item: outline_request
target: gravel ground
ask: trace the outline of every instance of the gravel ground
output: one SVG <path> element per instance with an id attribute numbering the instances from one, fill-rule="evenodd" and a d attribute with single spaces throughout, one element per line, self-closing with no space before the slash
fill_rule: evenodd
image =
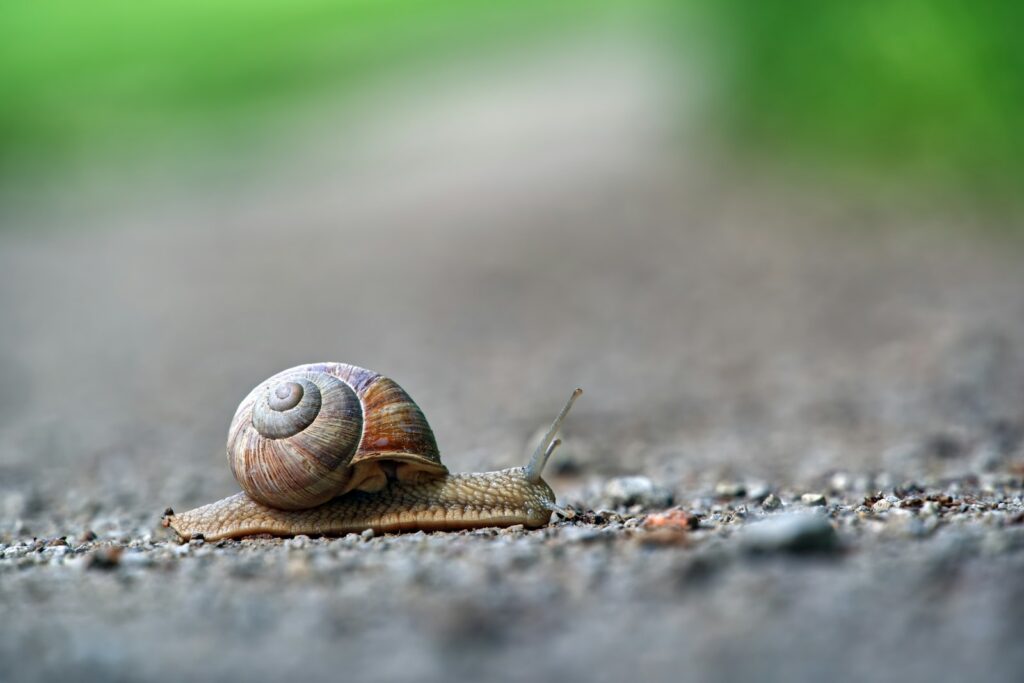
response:
<path id="1" fill-rule="evenodd" d="M 281 193 L 253 187 L 158 200 L 140 197 L 116 214 L 79 210 L 45 230 L 0 233 L 0 660 L 8 680 L 486 680 L 928 680 L 1015 680 L 1024 666 L 1024 279 L 1023 252 L 969 212 L 881 205 L 652 163 L 651 144 L 611 137 L 601 155 L 516 175 L 515 158 L 472 179 L 445 179 L 415 168 L 381 192 L 370 167 L 348 177 L 315 178 Z M 177 544 L 157 523 L 165 506 L 185 509 L 236 491 L 220 451 L 234 406 L 254 384 L 285 366 L 319 360 L 354 362 L 394 377 L 421 403 L 452 470 L 496 469 L 519 463 L 532 434 L 547 424 L 573 385 L 588 390 L 570 419 L 550 480 L 564 509 L 547 529 Z"/>
<path id="2" fill-rule="evenodd" d="M 723 482 L 717 494 L 687 496 L 671 511 L 651 514 L 645 504 L 655 487 L 644 477 L 626 483 L 631 505 L 611 509 L 573 506 L 547 529 L 529 531 L 518 528 L 457 533 L 270 539 L 177 544 L 144 527 L 44 539 L 21 538 L 1 545 L 5 632 L 1 653 L 10 670 L 41 679 L 156 680 L 182 678 L 277 680 L 298 674 L 310 680 L 334 680 L 341 669 L 362 680 L 541 679 L 580 680 L 678 680 L 680 673 L 703 680 L 762 678 L 773 680 L 963 677 L 978 680 L 1011 680 L 1022 664 L 1020 599 L 1024 597 L 1024 492 L 1020 475 L 908 485 L 865 495 L 849 477 L 838 477 L 825 493 L 767 492 Z M 594 506 L 616 500 L 614 494 L 593 499 Z M 607 489 L 621 493 L 621 481 L 612 479 Z"/>

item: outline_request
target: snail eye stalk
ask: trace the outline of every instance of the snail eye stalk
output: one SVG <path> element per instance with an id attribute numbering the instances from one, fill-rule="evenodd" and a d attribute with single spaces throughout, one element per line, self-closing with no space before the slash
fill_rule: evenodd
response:
<path id="1" fill-rule="evenodd" d="M 575 400 L 582 394 L 582 388 L 577 388 L 571 395 L 563 408 L 539 443 L 524 471 L 526 480 L 532 483 L 536 483 L 540 480 L 542 472 L 548 460 L 561 441 L 555 438 Z"/>

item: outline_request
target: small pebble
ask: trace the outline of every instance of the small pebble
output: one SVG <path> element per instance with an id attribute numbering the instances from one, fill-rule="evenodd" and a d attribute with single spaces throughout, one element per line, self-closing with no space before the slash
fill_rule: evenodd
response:
<path id="1" fill-rule="evenodd" d="M 658 528 L 665 528 L 681 530 L 690 530 L 698 528 L 699 524 L 699 518 L 678 508 L 674 508 L 663 513 L 658 513 L 650 515 L 644 521 L 643 526 L 653 529 Z"/>
<path id="2" fill-rule="evenodd" d="M 802 512 L 781 514 L 750 525 L 741 531 L 742 544 L 747 550 L 755 552 L 822 553 L 836 551 L 839 547 L 839 540 L 834 528 L 826 517 L 819 515 Z"/>
<path id="3" fill-rule="evenodd" d="M 736 498 L 746 495 L 746 488 L 744 484 L 737 482 L 719 482 L 715 487 L 715 493 L 718 498 Z"/>
<path id="4" fill-rule="evenodd" d="M 556 519 L 571 520 L 575 519 L 577 517 L 577 513 L 575 509 L 571 507 L 555 507 L 553 512 Z"/>
<path id="5" fill-rule="evenodd" d="M 622 521 L 622 516 L 611 510 L 602 509 L 594 512 L 594 523 L 602 523 Z"/>
<path id="6" fill-rule="evenodd" d="M 61 557 L 69 552 L 69 547 L 65 545 L 51 545 L 44 548 L 43 552 L 47 555 L 51 557 Z"/>
<path id="7" fill-rule="evenodd" d="M 119 566 L 124 550 L 120 547 L 106 547 L 95 550 L 88 558 L 85 566 L 90 569 L 109 570 L 117 568 Z"/>
<path id="8" fill-rule="evenodd" d="M 827 504 L 826 497 L 820 493 L 806 493 L 801 496 L 801 501 L 804 505 L 811 506 L 823 506 Z"/>
<path id="9" fill-rule="evenodd" d="M 887 500 L 883 498 L 875 502 L 872 506 L 872 510 L 877 513 L 887 512 L 893 505 Z"/>
<path id="10" fill-rule="evenodd" d="M 375 534 L 374 530 L 371 528 L 369 528 L 364 530 L 360 533 L 360 537 L 365 541 L 367 541 L 374 538 Z"/>
<path id="11" fill-rule="evenodd" d="M 290 549 L 301 549 L 307 547 L 311 541 L 309 536 L 300 534 L 286 541 L 286 546 Z"/>
<path id="12" fill-rule="evenodd" d="M 761 482 L 755 482 L 747 485 L 746 496 L 751 499 L 761 501 L 771 493 L 771 488 L 767 483 Z"/>
<path id="13" fill-rule="evenodd" d="M 773 510 L 777 509 L 782 505 L 782 501 L 775 495 L 770 492 L 764 499 L 761 504 L 763 509 L 768 510 Z"/>

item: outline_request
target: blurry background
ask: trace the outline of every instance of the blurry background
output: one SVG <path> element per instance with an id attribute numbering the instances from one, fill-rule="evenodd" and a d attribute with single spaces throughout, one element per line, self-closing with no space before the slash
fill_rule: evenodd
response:
<path id="1" fill-rule="evenodd" d="M 1024 50 L 1014 36 L 1022 10 L 938 8 L 927 2 L 823 8 L 816 4 L 625 2 L 398 2 L 6 4 L 0 11 L 0 172 L 2 180 L 0 375 L 4 484 L 13 489 L 9 515 L 47 486 L 104 486 L 131 500 L 205 498 L 234 485 L 215 457 L 235 402 L 262 377 L 298 362 L 340 358 L 395 376 L 423 404 L 456 467 L 513 463 L 525 439 L 576 383 L 590 388 L 576 425 L 594 438 L 576 457 L 599 471 L 669 468 L 673 478 L 739 463 L 763 476 L 842 465 L 882 466 L 884 454 L 922 429 L 977 428 L 1018 418 L 1022 384 L 1018 356 L 1023 308 L 1018 185 L 1024 157 Z M 203 478 L 196 489 L 173 490 L 174 483 Z"/>
<path id="2" fill-rule="evenodd" d="M 296 363 L 340 359 L 396 378 L 425 409 L 452 470 L 502 467 L 520 462 L 526 442 L 577 384 L 588 390 L 569 426 L 560 494 L 577 501 L 594 479 L 639 471 L 682 493 L 732 478 L 790 485 L 844 471 L 889 482 L 928 474 L 997 471 L 1020 464 L 1024 414 L 1024 258 L 1019 185 L 1024 162 L 1023 10 L 1011 3 L 981 8 L 921 2 L 837 4 L 618 0 L 567 2 L 189 2 L 3 3 L 0 17 L 0 533 L 46 535 L 78 528 L 151 528 L 164 505 L 186 508 L 236 491 L 221 452 L 235 404 L 261 379 Z"/>
<path id="3" fill-rule="evenodd" d="M 207 182 L 277 168 L 284 158 L 303 166 L 312 148 L 333 141 L 346 152 L 369 121 L 428 108 L 496 123 L 495 113 L 538 120 L 535 135 L 565 136 L 558 123 L 571 106 L 583 106 L 586 85 L 628 109 L 655 108 L 675 129 L 699 134 L 677 138 L 679 149 L 691 150 L 698 140 L 708 143 L 701 151 L 758 157 L 780 168 L 823 170 L 846 181 L 859 172 L 881 186 L 897 183 L 904 189 L 956 189 L 992 200 L 1014 192 L 1021 162 L 1022 56 L 1016 36 L 1021 10 L 1011 5 L 982 9 L 936 7 L 930 2 L 862 3 L 854 7 L 821 8 L 814 2 L 792 2 L 781 8 L 734 0 L 712 5 L 662 0 L 496 4 L 446 2 L 433 5 L 401 0 L 390 2 L 302 2 L 285 7 L 269 2 L 102 3 L 93 9 L 63 1 L 42 7 L 19 3 L 3 8 L 2 165 L 9 194 L 59 182 L 64 189 L 97 186 L 101 170 L 115 183 L 142 174 L 153 183 Z M 582 61 L 562 77 L 577 88 L 531 99 L 513 89 L 543 83 L 551 68 L 575 54 Z M 614 92 L 613 82 L 649 80 L 645 92 Z M 439 133 L 428 121 L 418 140 Z M 609 72 L 596 53 L 621 67 Z M 518 99 L 518 113 L 502 97 Z"/>

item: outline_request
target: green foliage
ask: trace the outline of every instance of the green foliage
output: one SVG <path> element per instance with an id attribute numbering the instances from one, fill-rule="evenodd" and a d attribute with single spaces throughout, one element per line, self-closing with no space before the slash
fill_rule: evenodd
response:
<path id="1" fill-rule="evenodd" d="M 490 47 L 529 39 L 536 34 L 566 29 L 573 21 L 595 15 L 585 2 L 551 3 L 529 0 L 514 4 L 472 2 L 465 0 L 299 0 L 295 2 L 177 0 L 66 2 L 8 2 L 0 4 L 0 161 L 8 169 L 58 169 L 103 156 L 132 158 L 241 139 L 251 142 L 274 128 L 275 121 L 322 97 L 343 100 L 355 90 L 385 74 L 447 60 L 470 59 Z"/>
<path id="2" fill-rule="evenodd" d="M 1024 24 L 1024 6 L 1019 3 L 947 3 L 922 0 L 821 3 L 810 0 L 776 3 L 733 0 L 716 3 L 688 16 L 699 18 L 711 32 L 720 81 L 714 120 L 725 122 L 723 134 L 736 146 L 841 169 L 857 168 L 879 174 L 880 178 L 956 184 L 971 190 L 1014 191 L 1024 167 L 1024 43 L 1019 32 Z"/>
<path id="3" fill-rule="evenodd" d="M 256 150 L 319 101 L 344 102 L 360 89 L 394 73 L 430 78 L 432 65 L 486 59 L 497 50 L 522 48 L 536 38 L 557 38 L 598 20 L 609 26 L 610 10 L 639 7 L 651 40 L 675 40 L 688 70 L 702 70 L 712 96 L 705 127 L 739 154 L 760 153 L 776 161 L 843 173 L 851 169 L 893 184 L 934 184 L 1015 196 L 1024 165 L 1024 39 L 1024 6 L 1019 3 L 942 3 L 926 0 L 845 2 L 721 0 L 713 3 L 679 0 L 522 0 L 513 3 L 442 0 L 303 0 L 287 3 L 258 0 L 203 0 L 0 2 L 0 176 L 57 175 L 104 160 L 131 164 L 197 153 L 229 158 L 235 149 Z"/>

